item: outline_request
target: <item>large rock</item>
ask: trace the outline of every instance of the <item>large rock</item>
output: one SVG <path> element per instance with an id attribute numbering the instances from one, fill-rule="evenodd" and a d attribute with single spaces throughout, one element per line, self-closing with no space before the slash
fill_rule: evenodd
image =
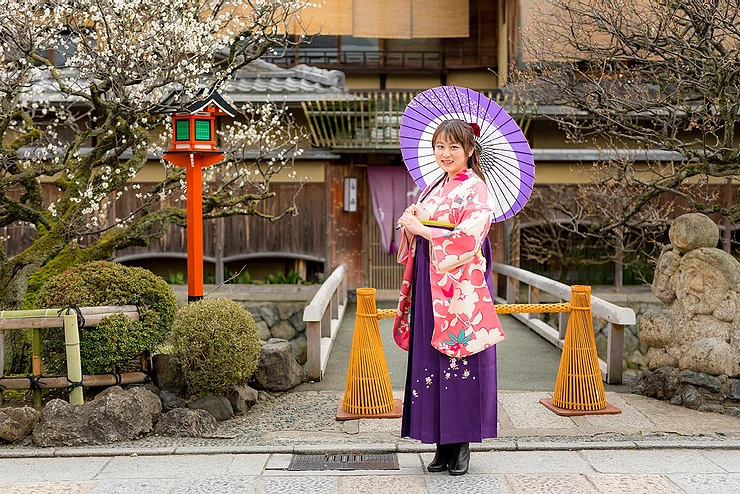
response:
<path id="1" fill-rule="evenodd" d="M 296 331 L 289 321 L 285 320 L 281 320 L 274 325 L 271 329 L 271 333 L 272 337 L 289 341 L 293 339 L 296 335 Z"/>
<path id="2" fill-rule="evenodd" d="M 258 391 L 248 386 L 233 386 L 227 393 L 227 397 L 236 413 L 242 415 L 248 411 L 251 407 L 255 405 L 258 399 Z"/>
<path id="3" fill-rule="evenodd" d="M 713 248 L 717 246 L 719 239 L 719 230 L 716 224 L 706 215 L 699 213 L 689 213 L 678 217 L 674 221 L 669 230 L 669 238 L 674 248 L 680 252 L 683 253 L 702 247 L 709 247 Z"/>
<path id="4" fill-rule="evenodd" d="M 719 375 L 726 374 L 737 374 L 740 363 L 735 362 L 737 357 L 736 353 L 728 343 L 717 338 L 704 338 L 698 340 L 685 351 L 679 360 L 679 367 L 683 369 L 688 369 L 698 373 Z"/>
<path id="5" fill-rule="evenodd" d="M 261 340 L 266 341 L 270 339 L 271 335 L 269 327 L 268 327 L 266 322 L 265 322 L 261 320 L 257 322 L 256 321 L 256 325 L 258 330 L 259 331 Z"/>
<path id="6" fill-rule="evenodd" d="M 6 408 L 0 409 L 0 440 L 8 442 L 15 442 L 20 440 L 30 434 L 40 419 L 41 413 L 30 407 L 25 406 L 18 408 Z"/>
<path id="7" fill-rule="evenodd" d="M 233 418 L 234 415 L 231 403 L 225 396 L 203 396 L 188 404 L 188 408 L 195 410 L 205 410 L 215 418 L 220 421 L 228 420 L 228 419 Z"/>
<path id="8" fill-rule="evenodd" d="M 156 354 L 153 358 L 154 375 L 153 376 L 154 383 L 162 390 L 167 390 L 176 395 L 181 395 L 185 392 L 186 386 L 185 378 L 180 366 L 176 364 L 173 357 L 167 354 Z"/>
<path id="9" fill-rule="evenodd" d="M 262 344 L 261 354 L 253 380 L 256 386 L 263 389 L 277 391 L 285 391 L 294 387 L 302 381 L 302 368 L 296 360 L 290 343 L 286 341 L 273 338 Z"/>
<path id="10" fill-rule="evenodd" d="M 721 387 L 721 382 L 717 377 L 705 373 L 701 373 L 686 369 L 680 372 L 680 379 L 681 383 L 702 387 L 714 392 L 719 392 Z"/>
<path id="11" fill-rule="evenodd" d="M 264 304 L 259 307 L 259 312 L 262 318 L 267 324 L 271 329 L 280 319 L 280 315 L 276 305 L 274 304 Z"/>
<path id="12" fill-rule="evenodd" d="M 306 363 L 307 359 L 307 340 L 305 334 L 300 334 L 295 338 L 290 341 L 291 347 L 292 345 L 294 355 L 298 363 L 302 365 Z"/>
<path id="13" fill-rule="evenodd" d="M 652 372 L 650 371 L 645 371 L 639 380 L 633 392 L 646 396 L 664 400 L 669 400 L 675 396 L 678 391 L 680 384 L 680 378 L 678 369 L 671 367 L 662 367 Z"/>
<path id="14" fill-rule="evenodd" d="M 303 333 L 307 327 L 307 323 L 303 319 L 303 315 L 304 311 L 300 310 L 292 315 L 290 318 L 288 318 L 289 321 L 297 331 Z"/>
<path id="15" fill-rule="evenodd" d="M 126 391 L 117 386 L 106 389 L 92 401 L 82 405 L 72 405 L 60 399 L 51 400 L 42 411 L 40 421 L 33 433 L 33 442 L 39 446 L 70 446 L 104 444 L 118 441 L 135 439 L 151 431 L 155 419 L 161 411 L 161 402 L 157 396 L 144 388 L 139 387 Z"/>
<path id="16" fill-rule="evenodd" d="M 218 422 L 211 414 L 204 410 L 194 410 L 183 408 L 178 408 L 170 411 L 161 417 L 156 427 L 155 431 L 156 435 L 182 437 L 201 437 L 212 433 L 218 429 Z"/>
<path id="17" fill-rule="evenodd" d="M 160 398 L 162 403 L 162 412 L 165 413 L 178 408 L 187 408 L 187 404 L 184 399 L 167 390 L 163 390 L 160 394 Z"/>

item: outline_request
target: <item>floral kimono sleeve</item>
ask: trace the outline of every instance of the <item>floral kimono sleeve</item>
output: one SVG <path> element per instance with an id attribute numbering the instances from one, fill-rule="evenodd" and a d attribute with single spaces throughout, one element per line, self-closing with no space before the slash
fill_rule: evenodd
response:
<path id="1" fill-rule="evenodd" d="M 487 186 L 482 181 L 476 181 L 472 187 L 459 187 L 454 190 L 455 197 L 450 198 L 451 202 L 449 215 L 452 221 L 456 226 L 452 231 L 440 228 L 432 228 L 430 260 L 434 268 L 439 272 L 448 272 L 470 261 L 479 254 L 483 242 L 489 230 L 492 218 L 492 209 L 489 202 Z"/>

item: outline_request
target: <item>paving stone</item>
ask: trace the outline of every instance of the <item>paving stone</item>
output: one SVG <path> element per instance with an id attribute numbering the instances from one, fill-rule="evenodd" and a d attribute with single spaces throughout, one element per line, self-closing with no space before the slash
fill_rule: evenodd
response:
<path id="1" fill-rule="evenodd" d="M 267 494 L 274 494 L 299 493 L 306 494 L 338 494 L 338 479 L 331 477 L 307 476 L 287 476 L 283 477 L 261 477 L 258 493 Z"/>
<path id="2" fill-rule="evenodd" d="M 740 433 L 740 422 L 734 417 L 706 412 L 701 412 L 683 407 L 676 406 L 669 403 L 642 396 L 631 394 L 625 394 L 621 396 L 644 415 L 648 417 L 655 426 L 655 431 L 672 432 L 686 435 L 713 434 L 718 432 L 729 433 Z"/>
<path id="3" fill-rule="evenodd" d="M 401 424 L 401 418 L 395 419 L 359 419 L 359 433 L 386 432 L 395 433 L 395 435 L 400 436 Z"/>
<path id="4" fill-rule="evenodd" d="M 255 486 L 257 482 L 257 477 L 222 477 L 218 478 L 208 478 L 200 479 L 192 478 L 182 480 L 174 491 L 174 494 L 196 494 L 200 493 L 213 494 L 232 494 L 251 493 L 255 491 Z M 143 491 L 129 491 L 129 493 Z"/>
<path id="5" fill-rule="evenodd" d="M 26 481 L 30 479 L 36 482 L 54 481 L 55 482 L 68 480 L 77 482 L 91 480 L 103 469 L 110 458 L 86 458 L 84 462 L 77 458 L 30 458 L 28 459 L 5 459 L 0 462 L 0 479 L 6 482 Z"/>
<path id="6" fill-rule="evenodd" d="M 736 450 L 704 450 L 701 454 L 727 471 L 733 473 L 740 473 L 740 451 Z"/>
<path id="7" fill-rule="evenodd" d="M 499 402 L 501 407 L 511 422 L 514 428 L 521 429 L 547 429 L 549 434 L 553 434 L 553 429 L 573 429 L 577 427 L 573 420 L 567 417 L 563 417 L 555 414 L 539 403 L 539 399 L 552 397 L 549 393 L 539 392 L 525 392 L 509 393 L 501 392 L 499 395 Z"/>
<path id="8" fill-rule="evenodd" d="M 270 455 L 264 454 L 251 454 L 249 455 L 235 455 L 227 472 L 227 475 L 243 476 L 254 475 L 260 475 L 265 467 L 265 466 Z"/>
<path id="9" fill-rule="evenodd" d="M 431 475 L 425 476 L 427 490 L 429 494 L 446 494 L 462 492 L 469 494 L 506 494 L 508 491 L 503 476 L 497 475 L 478 475 L 468 474 L 458 477 L 452 477 L 445 473 Z"/>
<path id="10" fill-rule="evenodd" d="M 611 451 L 594 450 L 592 451 L 582 451 L 581 455 L 590 463 L 597 472 L 605 473 L 656 474 L 681 473 L 723 473 L 723 469 L 702 455 L 700 451 L 694 450 L 642 450 L 638 452 L 625 450 Z"/>
<path id="11" fill-rule="evenodd" d="M 641 475 L 619 474 L 592 474 L 586 476 L 596 487 L 598 492 L 606 494 L 619 493 L 642 494 L 681 494 L 682 491 L 675 486 L 669 479 L 660 475 Z"/>
<path id="12" fill-rule="evenodd" d="M 390 493 L 402 493 L 407 494 L 426 493 L 427 491 L 423 476 L 376 476 L 344 477 L 339 480 L 339 492 L 342 494 L 367 494 Z"/>
<path id="13" fill-rule="evenodd" d="M 143 480 L 137 479 L 105 479 L 99 481 L 90 494 L 127 494 L 136 493 L 159 494 L 170 494 L 177 480 L 172 479 L 147 479 Z"/>
<path id="14" fill-rule="evenodd" d="M 621 414 L 609 415 L 587 415 L 578 418 L 580 420 L 597 430 L 606 430 L 623 433 L 633 433 L 640 432 L 644 433 L 651 432 L 656 430 L 655 424 L 634 406 L 629 403 L 617 393 L 606 393 L 607 402 L 621 410 Z"/>
<path id="15" fill-rule="evenodd" d="M 672 474 L 667 477 L 688 494 L 723 494 L 736 493 L 740 492 L 740 474 Z"/>
<path id="16" fill-rule="evenodd" d="M 598 493 L 595 487 L 588 480 L 584 475 L 570 474 L 539 474 L 535 475 L 517 474 L 513 474 L 504 476 L 514 492 L 518 494 L 585 494 Z"/>
<path id="17" fill-rule="evenodd" d="M 0 482 L 0 491 L 4 494 L 90 494 L 95 483 L 93 482 L 26 482 L 12 483 Z"/>
<path id="18" fill-rule="evenodd" d="M 267 470 L 287 470 L 290 464 L 292 458 L 292 454 L 271 454 L 265 468 Z"/>
<path id="19" fill-rule="evenodd" d="M 163 478 L 182 478 L 199 477 L 203 478 L 224 475 L 234 459 L 234 455 L 174 455 L 176 456 L 132 457 L 113 457 L 97 478 L 102 479 L 115 479 L 138 478 L 142 479 Z"/>
<path id="20" fill-rule="evenodd" d="M 592 473 L 593 469 L 576 452 L 560 451 L 525 452 L 513 451 L 502 451 L 500 452 L 475 452 L 471 454 L 470 468 L 469 472 L 475 474 L 520 473 Z M 432 461 L 433 453 L 426 453 L 421 455 L 425 465 Z"/>

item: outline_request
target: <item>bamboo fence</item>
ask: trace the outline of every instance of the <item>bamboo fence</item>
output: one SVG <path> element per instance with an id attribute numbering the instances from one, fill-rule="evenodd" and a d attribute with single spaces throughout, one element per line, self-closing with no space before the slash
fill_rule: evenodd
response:
<path id="1" fill-rule="evenodd" d="M 83 386 L 100 386 L 144 382 L 148 376 L 142 372 L 133 372 L 120 374 L 82 375 L 79 342 L 79 327 L 93 327 L 110 315 L 120 313 L 135 320 L 139 319 L 138 307 L 132 305 L 124 306 L 102 306 L 94 307 L 0 311 L 0 389 L 31 389 L 33 393 L 34 405 L 37 409 L 41 407 L 41 389 L 60 388 L 70 388 L 70 404 L 83 404 Z M 5 378 L 3 373 L 4 365 L 4 331 L 32 329 L 32 370 L 30 376 L 23 378 Z M 67 361 L 67 377 L 42 376 L 41 339 L 41 328 L 63 328 L 65 333 L 65 345 Z"/>

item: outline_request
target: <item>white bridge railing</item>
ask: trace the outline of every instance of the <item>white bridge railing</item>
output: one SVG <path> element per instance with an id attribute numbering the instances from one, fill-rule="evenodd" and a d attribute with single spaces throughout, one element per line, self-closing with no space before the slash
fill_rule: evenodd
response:
<path id="1" fill-rule="evenodd" d="M 540 302 L 540 293 L 546 293 L 556 298 L 558 302 L 570 301 L 571 287 L 543 276 L 508 265 L 493 263 L 492 267 L 494 296 L 497 303 L 517 304 L 518 283 L 527 285 L 527 303 L 535 304 Z M 592 315 L 607 321 L 607 350 L 606 361 L 599 359 L 603 380 L 611 384 L 621 384 L 623 370 L 624 326 L 637 323 L 633 309 L 618 306 L 592 295 L 591 299 Z M 512 314 L 513 317 L 521 322 L 558 348 L 563 349 L 569 313 L 559 313 L 558 327 L 554 328 L 532 314 Z M 506 277 L 506 290 L 505 297 L 500 297 L 497 293 L 499 276 Z"/>
<path id="2" fill-rule="evenodd" d="M 324 374 L 333 342 L 343 318 L 347 302 L 347 287 L 346 280 L 347 268 L 346 264 L 340 264 L 324 282 L 304 311 L 303 319 L 307 324 L 306 332 L 307 342 L 307 356 L 306 371 L 308 380 L 320 381 Z"/>

